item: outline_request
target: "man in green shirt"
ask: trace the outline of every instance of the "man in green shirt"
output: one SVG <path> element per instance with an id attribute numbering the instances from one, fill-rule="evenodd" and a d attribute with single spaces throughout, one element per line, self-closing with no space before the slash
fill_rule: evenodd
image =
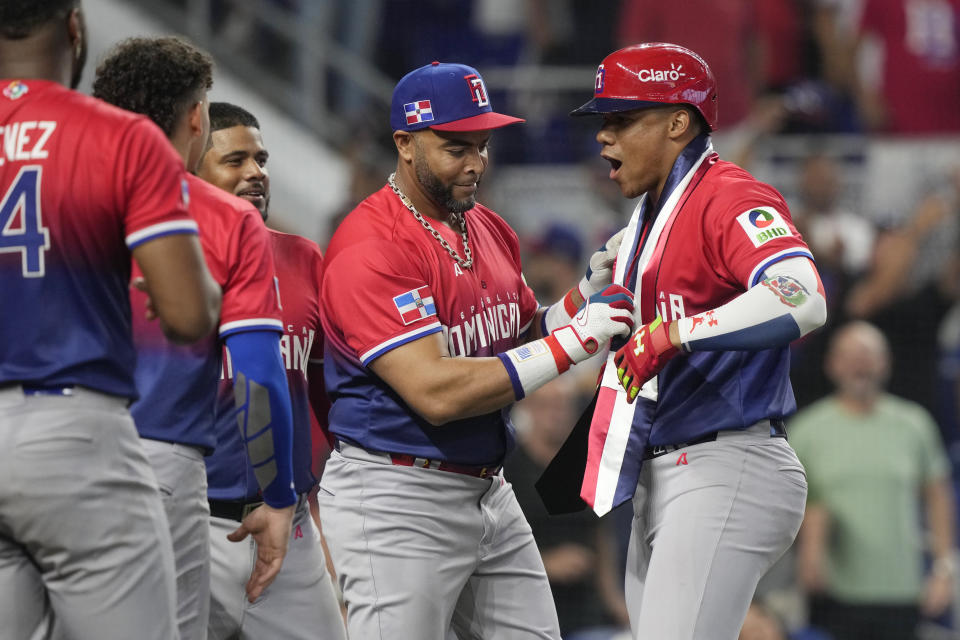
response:
<path id="1" fill-rule="evenodd" d="M 880 330 L 864 322 L 854 322 L 836 331 L 824 364 L 828 376 L 836 386 L 836 392 L 797 414 L 789 424 L 789 440 L 807 470 L 809 489 L 805 518 L 797 542 L 797 573 L 801 586 L 810 596 L 811 623 L 832 633 L 837 640 L 912 640 L 921 615 L 935 616 L 943 612 L 951 602 L 954 570 L 954 506 L 949 467 L 937 427 L 923 407 L 883 391 L 890 369 L 888 345 Z M 920 517 L 922 507 L 931 535 L 932 570 L 925 576 L 923 532 Z"/>

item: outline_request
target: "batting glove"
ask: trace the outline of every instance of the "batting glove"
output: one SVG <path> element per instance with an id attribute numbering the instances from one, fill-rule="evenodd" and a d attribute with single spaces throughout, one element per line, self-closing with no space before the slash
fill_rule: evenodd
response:
<path id="1" fill-rule="evenodd" d="M 632 292 L 619 285 L 609 285 L 602 291 L 594 294 L 583 304 L 570 323 L 555 330 L 545 338 L 531 342 L 498 355 L 508 372 L 518 400 L 542 385 L 568 370 L 571 365 L 581 362 L 597 352 L 615 336 L 628 336 L 632 328 L 634 304 Z"/>
<path id="2" fill-rule="evenodd" d="M 567 325 L 557 329 L 551 334 L 561 348 L 571 364 L 581 362 L 597 352 L 601 346 L 607 344 L 614 336 L 626 336 L 632 328 L 634 304 L 632 292 L 621 286 L 610 284 L 601 291 L 590 296 Z"/>
<path id="3" fill-rule="evenodd" d="M 618 377 L 627 394 L 627 402 L 633 402 L 644 384 L 655 376 L 679 351 L 670 341 L 669 330 L 672 323 L 664 323 L 658 315 L 655 320 L 637 330 L 626 344 L 616 352 L 614 359 Z"/>
<path id="4" fill-rule="evenodd" d="M 588 300 L 593 294 L 601 291 L 612 283 L 613 268 L 626 228 L 624 228 L 611 237 L 606 243 L 591 256 L 586 273 L 578 285 L 579 293 L 584 300 Z"/>
<path id="5" fill-rule="evenodd" d="M 559 302 L 549 307 L 544 317 L 543 336 L 566 324 L 577 314 L 584 301 L 589 300 L 592 295 L 602 291 L 612 283 L 613 273 L 613 268 L 626 228 L 614 235 L 599 249 L 591 256 L 586 273 L 577 286 L 569 290 Z"/>

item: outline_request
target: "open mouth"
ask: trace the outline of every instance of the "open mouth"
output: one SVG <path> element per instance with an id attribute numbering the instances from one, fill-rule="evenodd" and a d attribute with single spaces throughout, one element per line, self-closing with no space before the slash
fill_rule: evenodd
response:
<path id="1" fill-rule="evenodd" d="M 236 195 L 250 201 L 258 201 L 264 199 L 265 195 L 265 190 L 262 188 L 250 188 L 239 191 Z"/>
<path id="2" fill-rule="evenodd" d="M 611 164 L 611 170 L 609 176 L 613 180 L 622 166 L 622 161 L 616 159 L 608 156 L 602 156 Z"/>

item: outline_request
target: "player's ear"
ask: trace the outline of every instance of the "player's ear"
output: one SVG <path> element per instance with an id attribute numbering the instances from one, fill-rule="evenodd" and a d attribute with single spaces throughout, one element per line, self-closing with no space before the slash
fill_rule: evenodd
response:
<path id="1" fill-rule="evenodd" d="M 393 132 L 393 138 L 400 157 L 404 162 L 412 162 L 414 157 L 414 152 L 415 142 L 412 133 L 404 131 L 398 130 Z"/>
<path id="2" fill-rule="evenodd" d="M 70 87 L 74 89 L 78 86 L 87 58 L 87 34 L 84 15 L 81 9 L 78 7 L 73 9 L 67 14 L 66 23 L 66 36 L 73 55 L 72 56 L 73 67 L 71 71 Z"/>
<path id="3" fill-rule="evenodd" d="M 671 111 L 668 132 L 671 138 L 677 139 L 686 134 L 693 126 L 689 111 L 685 108 L 678 108 Z"/>
<path id="4" fill-rule="evenodd" d="M 85 45 L 83 38 L 82 14 L 80 8 L 75 8 L 68 13 L 67 20 L 67 31 L 69 40 L 74 53 L 74 58 L 79 58 L 82 50 Z"/>
<path id="5" fill-rule="evenodd" d="M 204 120 L 204 113 L 205 105 L 203 100 L 193 102 L 188 111 L 188 123 L 192 137 L 205 137 L 207 133 L 208 129 L 205 125 Z M 204 139 L 204 148 L 206 148 L 207 139 Z"/>

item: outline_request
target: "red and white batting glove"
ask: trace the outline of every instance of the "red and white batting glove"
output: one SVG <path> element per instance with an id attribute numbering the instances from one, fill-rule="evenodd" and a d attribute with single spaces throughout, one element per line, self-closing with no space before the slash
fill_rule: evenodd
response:
<path id="1" fill-rule="evenodd" d="M 626 344 L 615 353 L 614 362 L 617 368 L 617 374 L 621 384 L 627 392 L 627 400 L 632 403 L 645 383 L 654 377 L 680 350 L 672 344 L 669 335 L 670 323 L 664 323 L 658 315 L 655 320 L 637 330 Z"/>
<path id="2" fill-rule="evenodd" d="M 595 294 L 602 291 L 612 283 L 614 264 L 626 229 L 624 228 L 609 239 L 602 247 L 592 254 L 586 273 L 577 286 L 569 290 L 565 296 L 547 310 L 544 322 L 546 333 L 551 332 L 571 321 L 585 301 Z"/>
<path id="3" fill-rule="evenodd" d="M 498 355 L 508 372 L 518 400 L 542 385 L 568 370 L 571 365 L 581 362 L 596 353 L 614 337 L 628 335 L 633 325 L 634 302 L 632 292 L 619 285 L 609 285 L 600 292 L 592 295 L 581 307 L 570 323 L 558 328 L 545 338 L 531 342 Z"/>

